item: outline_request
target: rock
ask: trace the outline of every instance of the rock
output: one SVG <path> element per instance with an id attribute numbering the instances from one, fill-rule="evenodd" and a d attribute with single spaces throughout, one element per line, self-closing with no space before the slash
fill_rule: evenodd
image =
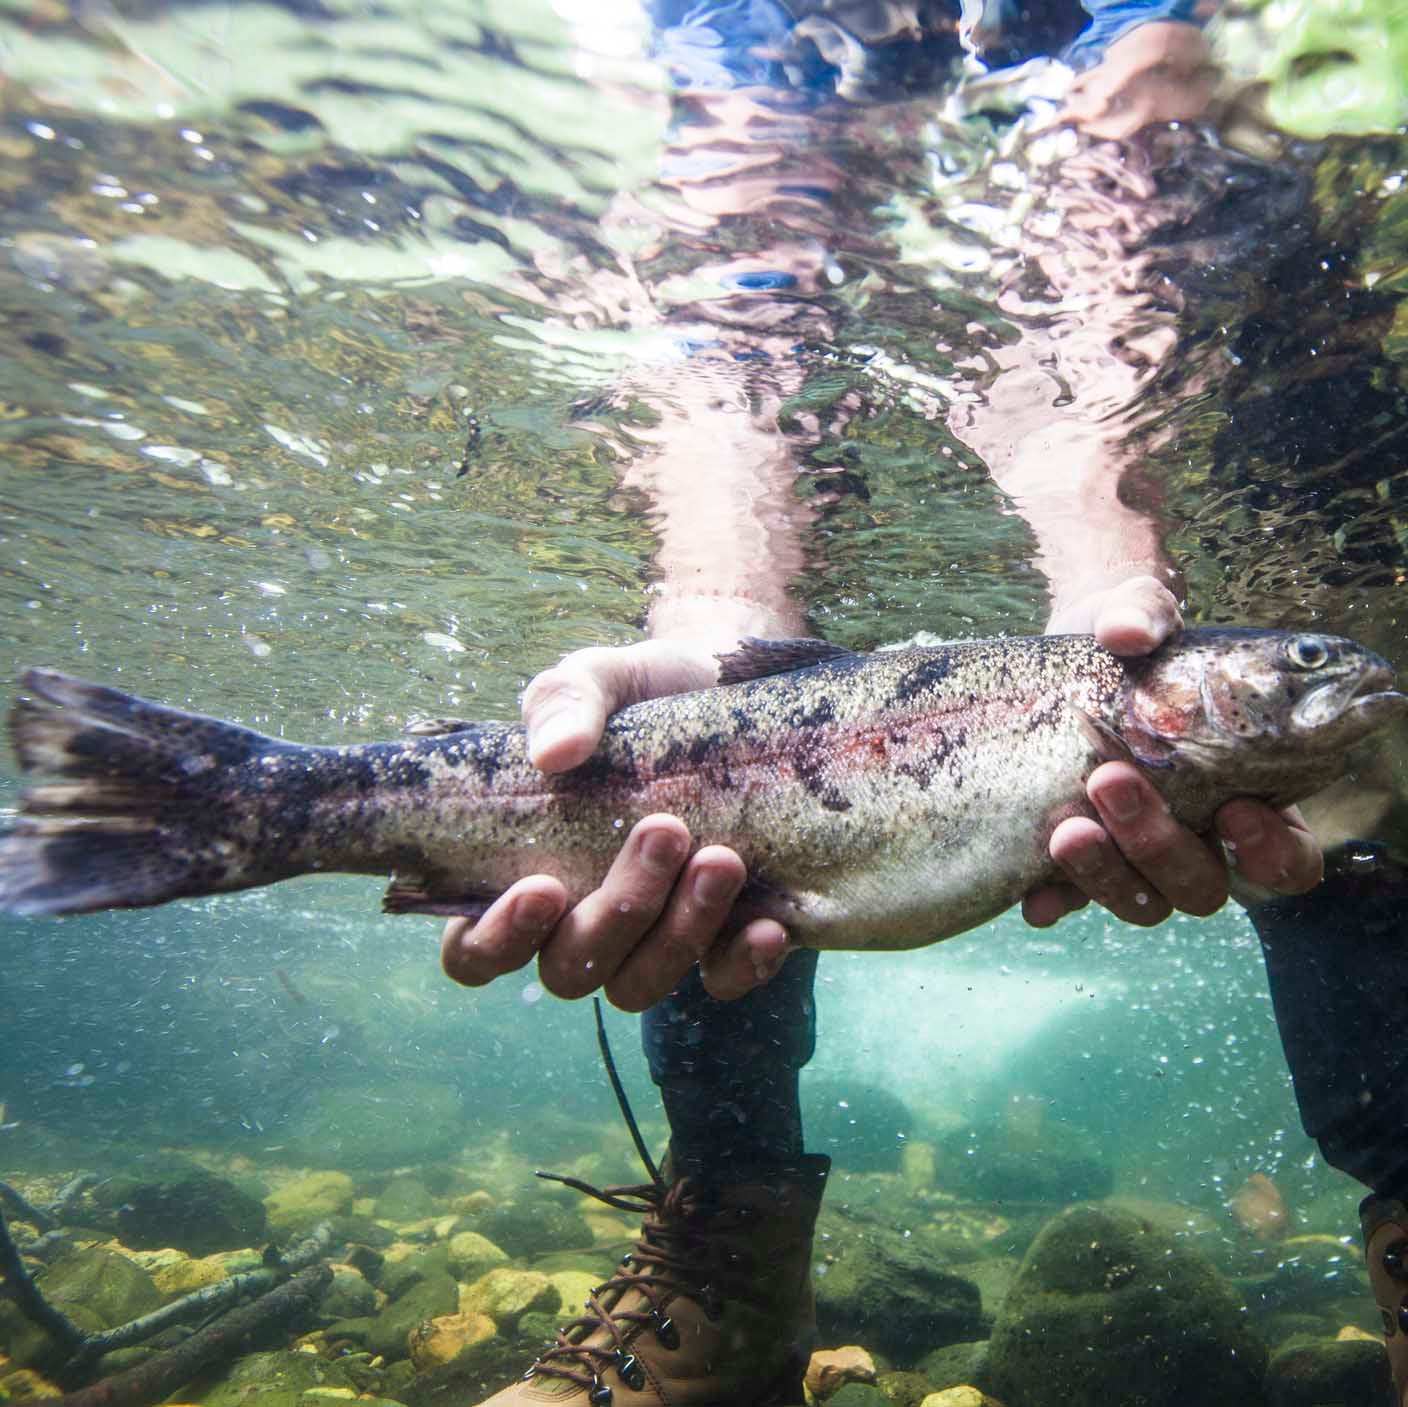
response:
<path id="1" fill-rule="evenodd" d="M 458 1285 L 446 1271 L 430 1273 L 409 1288 L 373 1318 L 364 1341 L 368 1349 L 389 1359 L 406 1358 L 408 1335 L 424 1321 L 456 1313 L 460 1310 Z"/>
<path id="2" fill-rule="evenodd" d="M 995 1400 L 971 1385 L 958 1385 L 929 1395 L 924 1398 L 918 1407 L 1002 1407 Z"/>
<path id="3" fill-rule="evenodd" d="M 346 1371 L 336 1362 L 292 1350 L 248 1354 L 234 1361 L 226 1375 L 198 1397 L 202 1407 L 298 1407 L 304 1394 L 313 1389 L 334 1388 L 355 1389 Z"/>
<path id="4" fill-rule="evenodd" d="M 1105 1407 L 1114 1402 L 1140 1402 L 1145 1407 L 1219 1407 L 1258 1400 L 1267 1351 L 1249 1330 L 1241 1303 L 1203 1255 L 1176 1243 L 1164 1229 L 1118 1208 L 1075 1206 L 1049 1222 L 1032 1244 L 995 1325 L 982 1387 L 1000 1399 L 1018 1402 L 1024 1407 Z"/>
<path id="5" fill-rule="evenodd" d="M 436 1207 L 429 1191 L 419 1179 L 411 1176 L 400 1176 L 392 1179 L 375 1200 L 374 1214 L 379 1219 L 399 1223 L 407 1223 L 433 1216 Z"/>
<path id="6" fill-rule="evenodd" d="M 217 1258 L 196 1259 L 184 1257 L 151 1271 L 152 1279 L 159 1292 L 167 1298 L 176 1298 L 216 1283 L 228 1277 L 223 1262 Z"/>
<path id="7" fill-rule="evenodd" d="M 394 1300 L 400 1298 L 409 1288 L 430 1276 L 449 1274 L 449 1253 L 447 1245 L 419 1247 L 398 1243 L 386 1251 L 377 1282 L 378 1287 Z"/>
<path id="8" fill-rule="evenodd" d="M 933 1387 L 932 1383 L 921 1373 L 911 1371 L 894 1370 L 878 1373 L 875 1384 L 892 1407 L 918 1407 L 925 1396 L 929 1395 Z"/>
<path id="9" fill-rule="evenodd" d="M 1388 1358 L 1381 1342 L 1359 1339 L 1326 1339 L 1288 1343 L 1272 1355 L 1264 1385 L 1269 1407 L 1318 1407 L 1332 1403 L 1339 1407 L 1380 1407 L 1392 1400 L 1391 1377 Z"/>
<path id="10" fill-rule="evenodd" d="M 263 1200 L 269 1227 L 275 1234 L 308 1230 L 320 1220 L 345 1211 L 351 1203 L 353 1192 L 352 1179 L 344 1172 L 328 1170 L 310 1173 L 284 1184 Z"/>
<path id="11" fill-rule="evenodd" d="M 1067 1124 L 1040 1116 L 1045 1105 L 1017 1106 L 998 1121 L 978 1124 L 943 1136 L 939 1141 L 939 1183 L 945 1190 L 983 1201 L 1052 1202 L 1067 1203 L 1104 1197 L 1113 1189 L 1113 1173 L 1092 1140 Z"/>
<path id="12" fill-rule="evenodd" d="M 196 1257 L 257 1243 L 265 1235 L 266 1215 L 263 1204 L 229 1181 L 200 1168 L 176 1164 L 145 1176 L 116 1178 L 103 1189 L 103 1200 L 115 1208 L 119 1238 L 133 1249 L 176 1247 Z"/>
<path id="13" fill-rule="evenodd" d="M 482 1313 L 457 1313 L 426 1321 L 411 1330 L 408 1341 L 410 1357 L 419 1372 L 450 1363 L 462 1352 L 496 1336 L 495 1321 Z"/>
<path id="14" fill-rule="evenodd" d="M 566 1319 L 575 1318 L 584 1311 L 588 1297 L 602 1281 L 600 1276 L 580 1270 L 561 1270 L 548 1273 L 548 1279 L 557 1291 L 559 1298 L 558 1312 Z"/>
<path id="15" fill-rule="evenodd" d="M 921 1370 L 935 1388 L 942 1389 L 952 1386 L 969 1384 L 983 1380 L 989 1344 L 987 1339 L 948 1345 L 926 1356 L 919 1365 Z"/>
<path id="16" fill-rule="evenodd" d="M 506 1263 L 509 1258 L 506 1252 L 483 1235 L 474 1231 L 460 1231 L 451 1236 L 448 1242 L 448 1264 L 451 1271 L 459 1279 L 470 1281 L 477 1279 L 489 1270 Z"/>
<path id="17" fill-rule="evenodd" d="M 394 1231 L 374 1220 L 370 1214 L 360 1215 L 353 1212 L 346 1212 L 326 1218 L 329 1222 L 334 1241 L 343 1241 L 374 1249 L 385 1249 L 397 1239 Z"/>
<path id="18" fill-rule="evenodd" d="M 333 1280 L 318 1305 L 318 1315 L 323 1318 L 337 1320 L 370 1316 L 375 1313 L 377 1301 L 375 1291 L 368 1281 L 353 1267 L 346 1265 L 333 1266 Z"/>
<path id="19" fill-rule="evenodd" d="M 907 1366 L 937 1346 L 978 1337 L 983 1331 L 980 1291 L 969 1280 L 944 1270 L 920 1228 L 908 1235 L 880 1222 L 823 1210 L 815 1252 L 823 1261 L 816 1278 L 817 1318 L 822 1342 L 863 1342 Z"/>
<path id="20" fill-rule="evenodd" d="M 483 1402 L 507 1383 L 520 1377 L 527 1365 L 521 1347 L 502 1338 L 493 1338 L 467 1348 L 450 1364 L 418 1374 L 403 1387 L 397 1389 L 397 1396 L 408 1407 L 463 1407 L 467 1404 Z"/>
<path id="21" fill-rule="evenodd" d="M 531 1311 L 521 1316 L 516 1327 L 515 1338 L 518 1344 L 527 1348 L 531 1356 L 535 1356 L 538 1349 L 554 1342 L 560 1321 L 560 1315 L 539 1311 Z"/>
<path id="22" fill-rule="evenodd" d="M 502 1331 L 511 1334 L 520 1316 L 533 1310 L 556 1315 L 561 1308 L 558 1291 L 546 1275 L 539 1272 L 504 1267 L 490 1271 L 463 1289 L 459 1297 L 459 1307 L 463 1310 L 485 1314 L 492 1318 Z"/>
<path id="23" fill-rule="evenodd" d="M 865 1349 L 857 1346 L 849 1346 L 831 1350 L 819 1350 L 812 1354 L 805 1375 L 805 1385 L 812 1394 L 821 1399 L 829 1398 L 842 1386 L 851 1382 L 873 1384 L 876 1379 L 876 1367 L 873 1359 Z"/>
<path id="24" fill-rule="evenodd" d="M 474 1228 L 513 1259 L 525 1259 L 550 1251 L 591 1246 L 595 1237 L 581 1213 L 557 1200 L 541 1198 L 515 1202 L 491 1208 L 474 1217 Z"/>
<path id="25" fill-rule="evenodd" d="M 0 1404 L 25 1401 L 40 1398 L 60 1396 L 62 1390 L 32 1370 L 24 1369 L 6 1373 L 4 1369 L 0 1369 Z"/>
<path id="26" fill-rule="evenodd" d="M 151 1311 L 162 1303 L 162 1296 L 149 1274 L 128 1258 L 110 1250 L 91 1248 L 71 1252 L 52 1264 L 40 1283 L 46 1297 L 66 1310 L 71 1306 L 81 1306 L 95 1316 L 104 1327 L 114 1327 Z"/>
<path id="27" fill-rule="evenodd" d="M 1238 1279 L 1238 1286 L 1254 1314 L 1268 1314 L 1283 1310 L 1310 1312 L 1325 1309 L 1348 1297 L 1356 1297 L 1369 1291 L 1361 1252 L 1336 1238 L 1322 1235 L 1307 1235 L 1289 1238 L 1277 1245 L 1269 1269 L 1258 1275 Z"/>
<path id="28" fill-rule="evenodd" d="M 877 1387 L 858 1383 L 852 1383 L 843 1386 L 829 1399 L 827 1407 L 891 1407 L 885 1396 Z"/>

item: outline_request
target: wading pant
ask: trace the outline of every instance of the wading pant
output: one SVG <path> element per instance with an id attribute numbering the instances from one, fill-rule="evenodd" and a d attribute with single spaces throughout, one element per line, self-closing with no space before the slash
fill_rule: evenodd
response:
<path id="1" fill-rule="evenodd" d="M 1326 1161 L 1383 1195 L 1408 1196 L 1408 886 L 1400 880 L 1366 893 L 1363 881 L 1332 874 L 1310 895 L 1260 905 L 1249 911 L 1263 946 L 1273 1003 L 1305 1130 L 1318 1142 Z M 733 1003 L 710 999 L 695 972 L 643 1019 L 643 1042 L 652 1077 L 662 1092 L 678 1172 L 787 1161 L 804 1151 L 797 1079 L 815 1045 L 814 977 L 817 953 L 804 950 L 791 956 L 776 979 Z"/>
<path id="2" fill-rule="evenodd" d="M 1408 1188 L 1408 950 L 1408 883 L 1393 879 L 1365 893 L 1366 883 L 1352 876 L 1332 874 L 1311 894 L 1255 906 L 1249 913 L 1262 941 L 1273 1004 L 1304 1127 L 1319 1145 L 1325 1160 L 1383 1196 L 1403 1197 Z"/>
<path id="3" fill-rule="evenodd" d="M 718 1002 L 706 993 L 695 968 L 668 997 L 645 1013 L 642 1023 L 643 1045 L 653 1080 L 660 1087 L 670 1130 L 675 1172 L 717 1175 L 730 1167 L 791 1161 L 804 1151 L 797 1077 L 815 1049 L 814 979 L 818 953 L 806 950 L 791 954 L 774 980 L 733 1002 Z"/>

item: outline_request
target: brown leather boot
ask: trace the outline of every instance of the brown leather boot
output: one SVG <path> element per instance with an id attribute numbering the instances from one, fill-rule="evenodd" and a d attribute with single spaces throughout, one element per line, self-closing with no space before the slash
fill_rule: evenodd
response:
<path id="1" fill-rule="evenodd" d="M 1371 1288 L 1381 1312 L 1388 1356 L 1394 1384 L 1394 1401 L 1401 1407 L 1408 1407 L 1408 1207 L 1400 1200 L 1370 1196 L 1361 1204 L 1360 1211 Z"/>
<path id="2" fill-rule="evenodd" d="M 521 1381 L 495 1395 L 480 1407 L 551 1404 L 555 1407 L 790 1407 L 803 1402 L 802 1382 L 814 1331 L 811 1259 L 813 1230 L 829 1166 L 828 1157 L 806 1156 L 787 1166 L 751 1170 L 725 1185 L 684 1178 L 599 1190 L 564 1178 L 569 1184 L 620 1210 L 645 1213 L 642 1235 L 616 1275 L 593 1292 L 583 1315 L 558 1332 L 556 1343 L 540 1356 Z"/>

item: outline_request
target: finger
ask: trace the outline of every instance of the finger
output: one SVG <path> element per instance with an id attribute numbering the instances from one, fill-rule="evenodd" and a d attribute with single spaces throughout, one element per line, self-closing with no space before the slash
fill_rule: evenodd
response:
<path id="1" fill-rule="evenodd" d="M 583 658 L 608 653 L 604 651 L 580 651 L 531 680 L 523 696 L 522 713 L 527 729 L 528 754 L 533 765 L 546 772 L 560 772 L 579 765 L 589 757 L 600 738 L 607 718 L 616 705 L 610 683 L 593 671 L 592 660 Z"/>
<path id="2" fill-rule="evenodd" d="M 1182 618 L 1175 598 L 1166 585 L 1153 576 L 1142 576 L 1130 579 L 1111 589 L 1095 614 L 1093 632 L 1100 644 L 1116 654 L 1136 656 L 1149 653 L 1182 628 Z"/>
<path id="3" fill-rule="evenodd" d="M 1175 820 L 1167 804 L 1137 768 L 1125 763 L 1108 763 L 1095 770 L 1087 784 L 1087 793 L 1107 832 L 1125 862 L 1137 873 L 1132 881 L 1122 882 L 1106 868 L 1103 882 L 1112 881 L 1145 911 L 1156 905 L 1150 896 L 1140 901 L 1137 896 L 1152 889 L 1176 909 L 1202 917 L 1218 910 L 1228 897 L 1227 863 L 1218 849 Z"/>
<path id="4" fill-rule="evenodd" d="M 644 699 L 706 687 L 717 680 L 717 658 L 706 649 L 688 647 L 674 641 L 650 640 L 619 648 L 593 647 L 575 652 L 531 680 L 523 696 L 522 711 L 527 730 L 530 760 L 545 772 L 561 771 L 582 764 L 595 748 L 610 713 Z"/>
<path id="5" fill-rule="evenodd" d="M 1124 921 L 1141 926 L 1151 926 L 1165 920 L 1172 911 L 1170 904 L 1148 879 L 1141 875 L 1125 859 L 1099 824 L 1084 818 L 1071 818 L 1057 826 L 1050 843 L 1050 853 L 1079 891 Z"/>
<path id="6" fill-rule="evenodd" d="M 1226 846 L 1239 873 L 1250 882 L 1287 895 L 1303 893 L 1316 886 L 1323 876 L 1324 864 L 1322 850 L 1296 810 L 1281 814 L 1263 803 L 1243 797 L 1224 804 L 1215 817 L 1216 831 Z"/>
<path id="7" fill-rule="evenodd" d="M 566 908 L 568 895 L 560 882 L 548 876 L 530 876 L 517 881 L 475 922 L 462 918 L 450 919 L 443 932 L 441 954 L 443 969 L 452 980 L 470 987 L 482 986 L 502 974 L 522 968 L 535 956 Z"/>
<path id="8" fill-rule="evenodd" d="M 689 860 L 654 927 L 627 956 L 605 987 L 612 1004 L 625 1011 L 643 1011 L 670 993 L 691 968 L 707 954 L 717 938 L 747 877 L 743 862 L 735 852 L 719 845 L 702 848 Z"/>
<path id="9" fill-rule="evenodd" d="M 584 898 L 563 917 L 539 955 L 539 976 L 545 988 L 559 997 L 576 998 L 596 990 L 612 978 L 625 959 L 662 913 L 688 854 L 691 836 L 681 821 L 665 814 L 644 818 L 632 830 L 599 888 Z"/>
<path id="10" fill-rule="evenodd" d="M 734 1000 L 773 978 L 794 949 L 783 926 L 772 919 L 756 919 L 736 933 L 716 945 L 700 962 L 701 979 L 707 992 L 718 1000 Z"/>
<path id="11" fill-rule="evenodd" d="M 1033 927 L 1042 928 L 1050 927 L 1068 914 L 1085 907 L 1089 902 L 1089 897 L 1070 883 L 1053 882 L 1038 887 L 1026 895 L 1021 903 L 1024 920 Z"/>

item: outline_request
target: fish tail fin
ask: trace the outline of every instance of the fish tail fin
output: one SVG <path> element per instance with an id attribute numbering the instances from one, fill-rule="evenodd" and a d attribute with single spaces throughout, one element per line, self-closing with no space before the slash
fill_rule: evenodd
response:
<path id="1" fill-rule="evenodd" d="M 57 779 L 32 786 L 24 793 L 22 815 L 12 831 L 0 838 L 0 911 L 23 915 L 60 914 L 158 904 L 173 898 L 243 887 L 258 880 L 229 881 L 240 861 L 227 844 L 212 854 L 211 819 L 217 792 L 212 780 L 263 750 L 286 746 L 253 731 L 153 703 L 53 671 L 35 669 L 22 676 L 23 693 L 10 714 L 11 738 L 23 772 Z"/>

